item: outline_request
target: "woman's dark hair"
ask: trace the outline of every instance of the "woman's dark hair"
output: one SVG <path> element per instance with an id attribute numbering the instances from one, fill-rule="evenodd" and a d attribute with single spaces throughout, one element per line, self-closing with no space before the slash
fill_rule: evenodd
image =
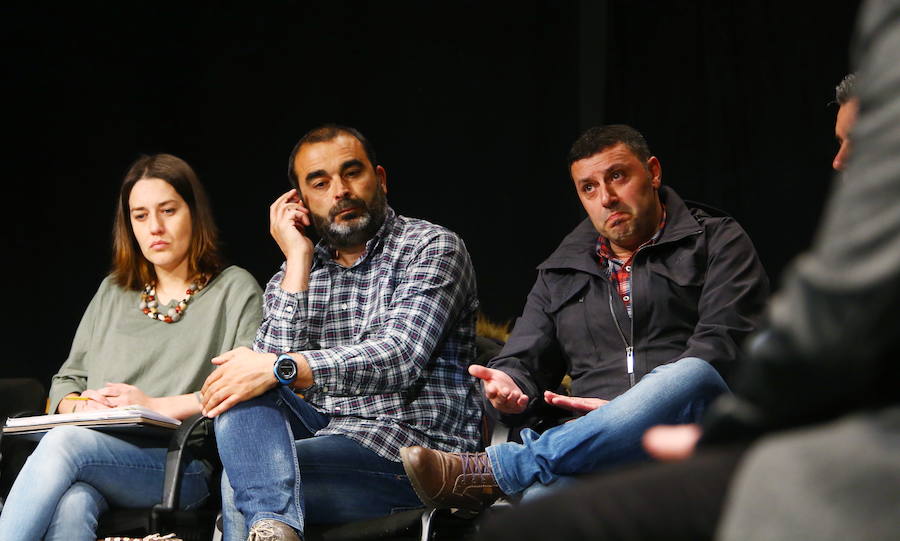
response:
<path id="1" fill-rule="evenodd" d="M 185 161 L 171 154 L 155 154 L 138 158 L 130 167 L 123 180 L 119 195 L 113 232 L 113 246 L 112 275 L 117 284 L 126 289 L 141 290 L 145 284 L 156 281 L 155 268 L 144 256 L 135 237 L 131 223 L 129 199 L 134 185 L 141 179 L 160 179 L 170 184 L 186 203 L 190 211 L 192 226 L 192 235 L 188 256 L 188 268 L 190 276 L 199 277 L 207 280 L 219 272 L 223 265 L 218 246 L 218 235 L 207 196 L 194 171 Z"/>

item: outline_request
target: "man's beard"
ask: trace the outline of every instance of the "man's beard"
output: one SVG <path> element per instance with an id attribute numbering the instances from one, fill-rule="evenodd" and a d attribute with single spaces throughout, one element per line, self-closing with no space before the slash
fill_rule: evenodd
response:
<path id="1" fill-rule="evenodd" d="M 366 204 L 363 200 L 355 198 L 342 199 L 329 210 L 328 217 L 321 216 L 310 212 L 312 223 L 324 242 L 332 248 L 337 250 L 355 247 L 364 244 L 375 235 L 385 220 L 387 207 L 385 193 L 379 185 L 371 204 Z M 349 208 L 355 209 L 342 218 L 340 222 L 334 222 L 337 214 Z M 344 221 L 351 214 L 358 216 L 349 223 Z"/>

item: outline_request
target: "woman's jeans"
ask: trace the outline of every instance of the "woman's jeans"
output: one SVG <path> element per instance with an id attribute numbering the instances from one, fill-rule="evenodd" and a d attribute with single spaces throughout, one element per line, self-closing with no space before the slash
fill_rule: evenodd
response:
<path id="1" fill-rule="evenodd" d="M 516 495 L 535 485 L 525 494 L 542 492 L 542 485 L 548 485 L 568 476 L 591 473 L 615 465 L 647 458 L 641 444 L 644 431 L 658 424 L 680 424 L 698 422 L 707 407 L 716 397 L 728 391 L 728 387 L 715 369 L 701 358 L 689 357 L 672 363 L 659 366 L 641 379 L 634 387 L 608 403 L 575 420 L 550 429 L 540 435 L 529 429 L 522 430 L 523 445 L 511 442 L 489 447 L 487 451 L 499 487 L 506 495 Z"/>
<path id="2" fill-rule="evenodd" d="M 66 540 L 71 541 L 95 541 L 98 516 L 111 506 L 131 508 L 151 507 L 161 501 L 167 448 L 147 447 L 149 442 L 127 441 L 111 434 L 74 426 L 60 426 L 49 431 L 29 458 L 16 479 L 0 516 L 0 538 L 4 541 Z M 183 507 L 190 507 L 202 502 L 208 495 L 209 470 L 201 461 L 192 461 L 185 470 L 180 497 Z M 159 446 L 159 439 L 152 443 Z"/>
<path id="3" fill-rule="evenodd" d="M 319 412 L 287 388 L 281 386 L 262 395 L 239 404 L 217 417 L 215 427 L 218 447 L 225 471 L 223 478 L 223 507 L 224 539 L 245 541 L 247 529 L 261 519 L 276 519 L 302 532 L 304 523 L 337 523 L 389 515 L 393 512 L 422 506 L 405 474 L 401 463 L 386 459 L 349 438 L 337 435 L 315 436 L 316 432 L 328 424 L 329 417 Z"/>

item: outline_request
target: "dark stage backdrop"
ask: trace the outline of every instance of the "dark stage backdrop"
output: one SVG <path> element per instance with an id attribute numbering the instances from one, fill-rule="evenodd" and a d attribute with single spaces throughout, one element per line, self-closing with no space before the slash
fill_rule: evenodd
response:
<path id="1" fill-rule="evenodd" d="M 32 375 L 46 381 L 65 358 L 79 318 L 108 268 L 111 223 L 117 187 L 129 163 L 141 153 L 172 152 L 192 163 L 209 190 L 229 258 L 265 283 L 282 259 L 268 235 L 267 208 L 272 199 L 287 189 L 286 155 L 303 131 L 328 120 L 356 126 L 370 137 L 388 174 L 389 201 L 399 213 L 439 222 L 463 235 L 475 262 L 483 310 L 497 321 L 517 316 L 535 276 L 534 268 L 583 216 L 563 164 L 567 148 L 583 128 L 600 122 L 626 122 L 643 131 L 663 165 L 665 181 L 686 196 L 720 207 L 735 215 L 751 234 L 771 275 L 777 278 L 790 256 L 808 243 L 830 182 L 834 108 L 828 106 L 833 86 L 847 70 L 847 51 L 856 2 L 826 9 L 815 3 L 699 1 L 695 2 L 476 2 L 218 3 L 152 2 L 124 5 L 88 2 L 59 7 L 3 6 L 4 73 L 11 96 L 6 102 L 6 199 L 4 360 L 1 377 Z"/>

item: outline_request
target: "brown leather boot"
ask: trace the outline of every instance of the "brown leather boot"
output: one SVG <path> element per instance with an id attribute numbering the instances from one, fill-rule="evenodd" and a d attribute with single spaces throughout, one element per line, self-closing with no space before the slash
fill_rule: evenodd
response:
<path id="1" fill-rule="evenodd" d="M 488 506 L 503 495 L 496 482 L 487 453 L 449 453 L 433 450 L 418 446 L 400 448 L 400 453 L 404 468 L 416 493 L 425 504 L 437 508 L 456 508 L 479 511 Z"/>
<path id="2" fill-rule="evenodd" d="M 288 525 L 276 520 L 268 519 L 256 521 L 252 526 L 248 536 L 248 541 L 300 541 L 298 534 Z"/>

